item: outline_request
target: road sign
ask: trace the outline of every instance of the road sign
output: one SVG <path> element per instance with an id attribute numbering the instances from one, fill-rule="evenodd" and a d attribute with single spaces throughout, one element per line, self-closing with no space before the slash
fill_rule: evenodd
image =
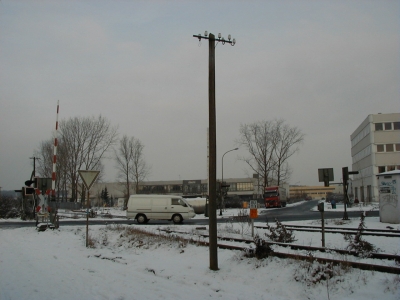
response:
<path id="1" fill-rule="evenodd" d="M 91 187 L 94 182 L 98 176 L 100 172 L 101 171 L 85 170 L 78 170 L 78 172 L 87 190 L 90 190 Z"/>
<path id="2" fill-rule="evenodd" d="M 319 181 L 320 182 L 324 182 L 325 187 L 326 186 L 329 186 L 329 181 L 334 181 L 333 168 L 321 168 L 323 169 L 318 169 Z"/>
<path id="3" fill-rule="evenodd" d="M 250 200 L 250 209 L 257 209 L 257 200 Z"/>
<path id="4" fill-rule="evenodd" d="M 258 210 L 256 209 L 250 209 L 250 218 L 253 219 L 258 218 Z"/>

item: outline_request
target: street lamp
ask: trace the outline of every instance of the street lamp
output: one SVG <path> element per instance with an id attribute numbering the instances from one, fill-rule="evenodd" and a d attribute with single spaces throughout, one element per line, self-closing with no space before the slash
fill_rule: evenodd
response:
<path id="1" fill-rule="evenodd" d="M 224 156 L 228 153 L 232 151 L 238 150 L 240 148 L 236 148 L 232 149 L 226 152 L 222 155 L 222 171 L 221 188 L 221 203 L 220 212 L 220 216 L 222 216 L 222 208 L 224 201 L 223 201 L 224 199 L 222 193 L 223 177 L 223 162 Z"/>

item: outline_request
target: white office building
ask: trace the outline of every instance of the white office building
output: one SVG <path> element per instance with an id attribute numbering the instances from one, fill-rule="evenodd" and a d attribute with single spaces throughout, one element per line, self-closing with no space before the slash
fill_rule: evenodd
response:
<path id="1" fill-rule="evenodd" d="M 384 172 L 395 170 L 400 170 L 400 113 L 394 113 L 382 114 L 372 114 L 367 117 L 350 136 L 351 140 L 352 171 L 359 171 L 358 175 L 351 175 L 353 179 L 352 185 L 354 197 L 366 202 L 379 202 L 377 174 Z"/>

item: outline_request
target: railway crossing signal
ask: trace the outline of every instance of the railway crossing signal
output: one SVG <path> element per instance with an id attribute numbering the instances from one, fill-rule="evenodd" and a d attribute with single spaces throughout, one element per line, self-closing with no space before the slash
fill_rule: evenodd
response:
<path id="1" fill-rule="evenodd" d="M 343 167 L 342 170 L 343 185 L 344 203 L 344 209 L 345 207 L 344 213 L 343 220 L 348 220 L 347 207 L 348 201 L 349 203 L 348 194 L 348 185 L 349 175 L 359 174 L 359 172 L 357 171 L 350 171 L 349 172 L 348 167 Z"/>

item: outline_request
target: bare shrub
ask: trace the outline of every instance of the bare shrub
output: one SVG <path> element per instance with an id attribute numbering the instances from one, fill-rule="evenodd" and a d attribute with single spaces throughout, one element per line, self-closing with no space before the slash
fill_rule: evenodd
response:
<path id="1" fill-rule="evenodd" d="M 392 292 L 393 294 L 398 293 L 398 292 L 400 288 L 400 277 L 399 275 L 395 275 L 391 281 L 389 278 L 385 278 L 387 279 L 383 282 L 386 284 L 385 292 Z"/>
<path id="2" fill-rule="evenodd" d="M 107 230 L 118 231 L 122 231 L 126 229 L 126 227 L 125 226 L 120 224 L 113 223 L 111 224 L 107 224 L 106 226 Z"/>
<path id="3" fill-rule="evenodd" d="M 125 227 L 125 230 L 121 231 L 117 244 L 120 246 L 124 245 L 129 248 L 137 247 L 138 248 L 149 249 L 152 247 L 158 247 L 162 245 L 169 244 L 177 245 L 177 247 L 181 249 L 186 247 L 188 243 L 195 243 L 195 240 L 188 241 L 181 237 L 171 234 L 165 235 L 161 235 L 145 231 L 145 230 L 132 227 Z"/>
<path id="4" fill-rule="evenodd" d="M 20 201 L 13 199 L 15 198 L 9 197 L 2 197 L 0 201 L 0 218 L 7 218 L 5 219 L 12 218 L 16 218 L 20 216 Z"/>
<path id="5" fill-rule="evenodd" d="M 256 235 L 254 239 L 254 242 L 256 246 L 256 248 L 254 248 L 246 249 L 244 255 L 246 257 L 255 257 L 258 259 L 262 259 L 267 258 L 270 254 L 274 252 L 270 245 L 266 241 L 262 239 L 257 235 Z"/>
<path id="6" fill-rule="evenodd" d="M 246 228 L 246 232 L 248 232 L 251 225 L 251 219 L 246 209 L 241 209 L 240 211 L 239 209 L 238 216 L 233 217 L 237 222 L 241 228 L 241 234 L 244 235 Z"/>
<path id="7" fill-rule="evenodd" d="M 221 231 L 232 234 L 240 234 L 240 229 L 235 229 L 234 226 L 233 221 L 232 219 L 228 219 L 228 221 L 223 225 L 225 226 L 220 227 L 221 229 Z"/>
<path id="8" fill-rule="evenodd" d="M 376 251 L 377 249 L 375 246 L 362 238 L 362 234 L 366 227 L 364 222 L 365 218 L 364 212 L 363 214 L 362 212 L 361 217 L 360 224 L 359 224 L 357 232 L 354 237 L 350 234 L 346 234 L 344 235 L 344 239 L 349 242 L 348 246 L 346 248 L 347 250 L 354 251 L 361 257 L 370 257 L 372 252 Z"/>
<path id="9" fill-rule="evenodd" d="M 311 253 L 309 253 L 309 259 L 300 262 L 300 267 L 295 269 L 294 278 L 296 281 L 303 282 L 308 286 L 315 285 L 326 281 L 328 289 L 328 281 L 331 280 L 332 284 L 341 282 L 344 279 L 339 277 L 345 272 L 341 265 L 335 265 L 332 263 L 320 263 L 315 259 Z M 333 278 L 337 278 L 332 281 Z M 329 289 L 328 292 L 329 295 Z"/>
<path id="10" fill-rule="evenodd" d="M 287 229 L 286 226 L 285 226 L 276 219 L 275 218 L 276 223 L 276 227 L 271 227 L 268 223 L 267 226 L 268 230 L 269 229 L 270 233 L 265 233 L 265 234 L 271 241 L 285 243 L 290 243 L 296 241 L 295 237 L 292 230 Z"/>
<path id="11" fill-rule="evenodd" d="M 96 246 L 97 240 L 89 234 L 88 237 L 88 247 L 91 248 L 96 248 Z"/>

